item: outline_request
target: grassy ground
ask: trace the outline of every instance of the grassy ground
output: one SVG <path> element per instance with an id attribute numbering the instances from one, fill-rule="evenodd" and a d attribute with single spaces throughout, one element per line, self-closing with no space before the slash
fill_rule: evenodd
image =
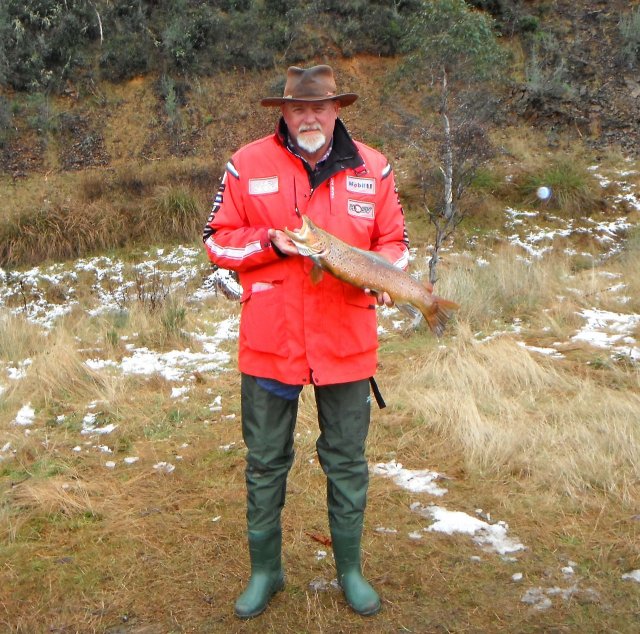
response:
<path id="1" fill-rule="evenodd" d="M 578 167 L 578 173 L 532 149 L 545 143 L 510 132 L 498 141 L 504 157 L 472 192 L 477 204 L 441 263 L 438 293 L 461 303 L 460 313 L 441 343 L 422 330 L 406 336 L 392 327 L 394 316 L 384 316 L 378 379 L 389 407 L 374 411 L 368 449 L 371 466 L 396 460 L 409 469 L 436 469 L 447 492 L 442 498 L 403 490 L 390 479 L 372 475 L 364 545 L 364 570 L 383 598 L 383 612 L 370 620 L 355 616 L 331 583 L 335 576 L 330 549 L 322 541 L 327 535 L 325 480 L 315 456 L 316 421 L 311 391 L 303 393 L 284 521 L 284 557 L 288 584 L 259 619 L 242 623 L 233 616 L 233 603 L 248 578 L 244 512 L 244 451 L 239 428 L 238 376 L 234 368 L 235 342 L 220 344 L 232 356 L 226 371 L 192 372 L 186 379 L 188 398 L 172 397 L 172 381 L 88 369 L 85 361 L 96 356 L 121 361 L 130 343 L 160 351 L 202 349 L 193 331 L 214 332 L 217 322 L 238 312 L 237 305 L 221 297 L 192 305 L 187 300 L 195 285 L 169 296 L 153 282 L 120 312 L 93 317 L 86 313 L 97 293 L 80 273 L 76 291 L 80 304 L 47 335 L 21 318 L 0 312 L 0 361 L 4 370 L 31 358 L 25 377 L 0 394 L 0 630 L 17 634 L 59 633 L 161 634 L 172 632 L 505 632 L 637 632 L 640 628 L 640 585 L 621 576 L 639 567 L 640 375 L 636 363 L 571 338 L 584 321 L 576 312 L 593 307 L 636 314 L 640 313 L 638 213 L 627 209 L 631 224 L 623 252 L 601 259 L 607 243 L 587 232 L 553 238 L 553 250 L 532 264 L 505 239 L 504 206 L 513 204 L 537 210 L 548 226 L 566 227 L 563 211 L 530 198 L 532 188 L 552 178 L 574 216 L 587 195 L 594 220 L 613 220 L 613 210 L 601 206 L 601 187 L 585 177 L 587 162 L 573 147 L 557 149 Z M 5 264 L 42 262 L 43 250 L 36 237 L 66 236 L 68 218 L 80 221 L 111 214 L 116 225 L 95 225 L 89 252 L 163 240 L 142 219 L 165 213 L 165 227 L 177 222 L 189 237 L 206 216 L 206 198 L 231 147 L 255 136 L 255 106 L 243 113 L 225 103 L 251 90 L 254 104 L 263 93 L 247 76 L 238 91 L 203 90 L 195 95 L 203 111 L 229 111 L 250 123 L 240 139 L 225 123 L 202 122 L 200 157 L 164 160 L 152 155 L 127 163 L 163 125 L 140 111 L 157 107 L 151 86 L 142 82 L 111 98 L 130 124 L 118 126 L 116 116 L 105 125 L 105 145 L 114 162 L 110 169 L 49 174 L 6 184 L 7 232 L 15 251 L 0 251 Z M 424 531 L 433 522 L 416 511 L 431 504 L 508 523 L 510 535 L 527 547 L 510 558 L 483 550 L 467 536 Z M 431 229 L 403 180 L 408 156 L 392 154 L 417 253 L 414 265 L 424 272 Z M 92 412 L 98 425 L 118 425 L 109 435 L 82 434 L 85 417 Z M 12 422 L 26 402 L 36 410 L 33 426 L 21 427 Z M 349 129 L 375 129 L 362 115 L 364 109 L 348 112 Z M 515 343 L 560 350 L 562 359 L 544 357 Z M 30 222 L 35 208 L 54 213 L 34 215 L 50 222 L 40 226 L 14 223 L 19 216 Z M 23 288 L 11 308 L 38 300 Z M 622 276 L 628 301 L 621 301 L 616 280 L 600 273 Z M 604 190 L 609 199 L 624 193 L 614 182 Z M 369 78 L 369 70 L 354 63 L 353 77 Z M 67 292 L 51 283 L 46 292 L 49 299 Z M 137 257 L 127 249 L 126 263 Z"/>
<path id="2" fill-rule="evenodd" d="M 82 362 L 99 352 L 119 360 L 137 331 L 145 343 L 166 350 L 198 346 L 192 338 L 169 336 L 163 310 L 138 307 L 123 324 L 74 312 L 45 338 L 22 320 L 6 316 L 0 346 L 5 363 L 33 358 L 26 376 L 0 397 L 2 441 L 11 443 L 2 460 L 0 629 L 9 632 L 81 632 L 138 633 L 191 632 L 635 632 L 640 619 L 640 593 L 636 584 L 621 575 L 640 566 L 638 505 L 640 384 L 637 366 L 616 363 L 587 364 L 602 353 L 579 345 L 560 361 L 525 351 L 510 334 L 481 344 L 469 333 L 495 329 L 495 316 L 486 297 L 499 298 L 501 315 L 527 314 L 527 333 L 538 345 L 572 331 L 560 317 L 580 308 L 580 300 L 572 300 L 571 308 L 554 306 L 559 280 L 566 276 L 585 293 L 599 283 L 586 273 L 573 276 L 564 258 L 549 258 L 538 273 L 544 281 L 529 276 L 528 310 L 504 298 L 520 297 L 520 282 L 512 253 L 496 254 L 493 271 L 509 268 L 510 275 L 478 275 L 469 283 L 465 258 L 451 261 L 440 293 L 461 300 L 460 279 L 466 280 L 462 313 L 441 345 L 423 330 L 407 336 L 391 329 L 392 319 L 384 316 L 379 381 L 390 407 L 374 411 L 369 446 L 370 464 L 400 461 L 408 469 L 436 469 L 447 492 L 442 498 L 403 490 L 390 479 L 372 475 L 364 545 L 364 570 L 383 598 L 383 612 L 369 620 L 352 614 L 331 582 L 335 577 L 330 548 L 321 542 L 328 535 L 323 476 L 315 455 L 316 426 L 312 392 L 303 391 L 296 441 L 296 455 L 283 522 L 287 585 L 260 619 L 242 623 L 233 616 L 233 602 L 247 580 L 248 566 L 244 530 L 244 450 L 239 429 L 238 375 L 234 369 L 190 375 L 188 399 L 172 398 L 170 381 L 92 371 Z M 467 536 L 423 531 L 433 522 L 416 511 L 432 503 L 475 516 L 477 509 L 509 525 L 509 534 L 527 547 L 510 558 L 483 550 Z M 238 309 L 222 297 L 189 307 L 182 325 L 186 332 L 209 327 Z M 86 413 L 94 412 L 97 425 L 118 425 L 108 436 L 81 434 Z M 17 410 L 28 401 L 35 408 L 35 424 L 25 429 L 12 423 Z M 627 250 L 613 269 L 634 270 L 638 251 Z M 221 344 L 234 357 L 235 342 Z M 123 459 L 132 455 L 140 459 L 128 466 Z M 552 607 L 539 609 L 544 598 Z"/>

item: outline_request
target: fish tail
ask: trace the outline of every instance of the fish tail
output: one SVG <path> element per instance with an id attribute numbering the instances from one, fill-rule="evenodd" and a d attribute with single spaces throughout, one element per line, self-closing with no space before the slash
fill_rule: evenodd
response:
<path id="1" fill-rule="evenodd" d="M 452 301 L 433 295 L 432 294 L 430 305 L 420 309 L 431 330 L 437 337 L 441 337 L 444 331 L 446 325 L 453 315 L 454 311 L 458 309 L 459 305 Z"/>

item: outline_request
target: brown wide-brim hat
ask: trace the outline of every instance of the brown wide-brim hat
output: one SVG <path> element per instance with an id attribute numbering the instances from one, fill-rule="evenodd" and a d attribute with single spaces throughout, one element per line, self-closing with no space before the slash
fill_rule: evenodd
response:
<path id="1" fill-rule="evenodd" d="M 358 95 L 354 93 L 346 93 L 338 94 L 334 77 L 333 69 L 327 65 L 318 65 L 305 69 L 294 66 L 288 68 L 283 97 L 263 98 L 260 103 L 264 106 L 279 106 L 288 102 L 309 102 L 329 100 L 338 101 L 341 106 L 349 106 L 357 100 Z"/>

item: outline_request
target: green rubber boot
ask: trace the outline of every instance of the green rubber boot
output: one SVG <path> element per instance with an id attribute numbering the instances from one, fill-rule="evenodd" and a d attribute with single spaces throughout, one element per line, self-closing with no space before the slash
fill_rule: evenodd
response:
<path id="1" fill-rule="evenodd" d="M 281 528 L 267 531 L 248 531 L 248 536 L 251 565 L 251 576 L 247 587 L 237 600 L 235 604 L 235 613 L 237 617 L 244 619 L 256 617 L 265 610 L 272 596 L 284 587 L 284 575 L 281 563 L 281 545 L 282 537 Z"/>
<path id="2" fill-rule="evenodd" d="M 371 616 L 377 614 L 381 608 L 381 604 L 379 596 L 362 574 L 360 556 L 361 531 L 347 533 L 332 529 L 331 531 L 333 548 L 337 571 L 337 580 L 343 591 L 347 602 L 352 609 L 357 613 L 364 616 Z"/>

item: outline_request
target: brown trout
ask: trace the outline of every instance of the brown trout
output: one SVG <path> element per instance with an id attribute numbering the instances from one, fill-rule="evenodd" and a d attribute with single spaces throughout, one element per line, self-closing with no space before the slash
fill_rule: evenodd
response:
<path id="1" fill-rule="evenodd" d="M 443 334 L 444 329 L 454 310 L 459 308 L 458 304 L 433 295 L 430 288 L 417 280 L 376 253 L 351 246 L 333 235 L 316 226 L 307 216 L 302 216 L 302 227 L 296 230 L 283 229 L 285 233 L 293 242 L 301 255 L 310 257 L 320 269 L 351 285 L 376 292 L 386 292 L 399 307 L 415 307 L 412 312 L 416 314 L 415 308 L 423 315 L 434 334 L 439 337 Z"/>

